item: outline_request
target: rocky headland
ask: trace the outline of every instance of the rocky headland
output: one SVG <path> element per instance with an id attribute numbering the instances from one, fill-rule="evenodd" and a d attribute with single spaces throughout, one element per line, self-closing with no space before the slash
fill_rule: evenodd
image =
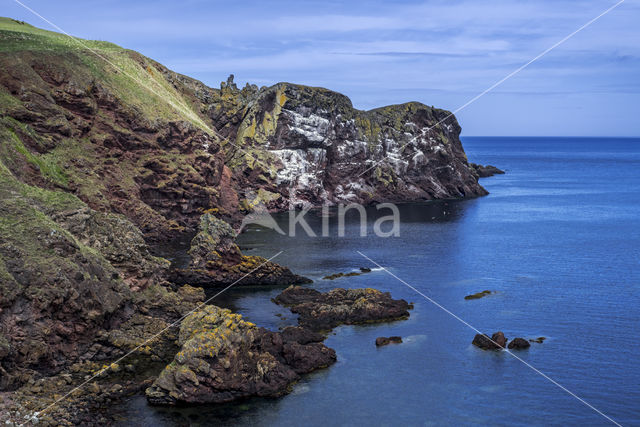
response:
<path id="1" fill-rule="evenodd" d="M 302 327 L 271 332 L 243 320 L 238 316 L 210 305 L 203 307 L 204 288 L 237 285 L 288 285 L 309 282 L 282 265 L 242 253 L 233 240 L 242 217 L 261 205 L 272 211 L 345 202 L 408 201 L 481 196 L 487 194 L 478 181 L 482 171 L 468 161 L 459 139 L 460 125 L 447 111 L 414 102 L 366 111 L 356 110 L 345 96 L 329 90 L 285 83 L 260 88 L 251 84 L 239 90 L 231 77 L 217 89 L 172 71 L 143 55 L 106 42 L 83 41 L 85 48 L 65 35 L 41 30 L 23 22 L 0 17 L 0 422 L 48 425 L 107 425 L 100 410 L 128 394 L 146 391 L 150 402 L 160 404 L 219 402 L 250 395 L 273 396 L 283 394 L 300 375 L 335 362 L 335 353 L 321 343 L 323 337 L 307 329 L 326 330 L 337 325 L 406 318 L 410 305 L 375 290 L 338 290 L 323 294 L 306 288 L 291 288 L 277 298 L 300 315 Z M 190 264 L 177 268 L 158 255 L 158 245 L 191 234 Z M 238 383 L 237 375 L 253 378 Z"/>

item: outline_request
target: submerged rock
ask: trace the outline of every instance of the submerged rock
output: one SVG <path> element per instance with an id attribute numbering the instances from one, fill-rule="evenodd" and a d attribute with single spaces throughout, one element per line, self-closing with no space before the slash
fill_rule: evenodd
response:
<path id="1" fill-rule="evenodd" d="M 510 341 L 508 345 L 508 349 L 525 349 L 530 347 L 530 343 L 526 340 L 523 338 L 517 337 Z"/>
<path id="2" fill-rule="evenodd" d="M 343 277 L 349 277 L 358 276 L 362 274 L 368 273 L 372 271 L 370 268 L 362 267 L 360 267 L 359 272 L 355 272 L 343 273 L 342 272 L 329 275 L 323 277 L 323 280 L 332 280 Z"/>
<path id="3" fill-rule="evenodd" d="M 274 299 L 276 303 L 288 307 L 294 313 L 299 315 L 299 325 L 315 330 L 328 330 L 341 324 L 356 324 L 385 321 L 408 318 L 410 306 L 405 300 L 394 300 L 389 293 L 384 293 L 371 288 L 361 289 L 349 289 L 337 288 L 325 293 L 313 289 L 296 286 L 290 286 Z"/>
<path id="4" fill-rule="evenodd" d="M 489 290 L 484 290 L 484 291 L 469 295 L 465 296 L 464 299 L 467 300 L 479 299 L 491 294 L 493 293 L 495 293 Z"/>
<path id="5" fill-rule="evenodd" d="M 403 342 L 401 337 L 399 336 L 392 336 L 390 337 L 380 337 L 376 338 L 375 345 L 378 347 L 387 345 L 393 343 L 398 344 Z"/>
<path id="6" fill-rule="evenodd" d="M 291 384 L 299 379 L 300 375 L 330 365 L 336 361 L 335 351 L 322 344 L 323 336 L 299 327 L 289 327 L 280 333 L 268 331 L 242 319 L 241 315 L 213 306 L 207 306 L 202 310 L 191 314 L 182 322 L 178 342 L 182 348 L 146 392 L 148 401 L 153 404 L 170 405 L 181 403 L 213 403 L 226 402 L 249 396 L 278 396 L 288 393 Z"/>
<path id="7" fill-rule="evenodd" d="M 543 336 L 534 339 L 530 339 L 529 342 L 542 343 L 546 340 L 546 337 L 542 337 Z"/>

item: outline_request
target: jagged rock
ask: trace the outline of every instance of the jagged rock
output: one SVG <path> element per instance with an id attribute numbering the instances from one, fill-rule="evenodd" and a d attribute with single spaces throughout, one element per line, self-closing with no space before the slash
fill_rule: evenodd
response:
<path id="1" fill-rule="evenodd" d="M 392 336 L 390 337 L 380 337 L 376 338 L 375 345 L 378 347 L 387 345 L 393 343 L 398 344 L 403 342 L 401 337 L 399 336 Z"/>
<path id="2" fill-rule="evenodd" d="M 502 332 L 495 332 L 490 339 L 487 334 L 476 334 L 472 342 L 472 344 L 484 350 L 499 350 L 505 348 L 507 340 Z"/>
<path id="3" fill-rule="evenodd" d="M 510 341 L 508 345 L 508 349 L 525 349 L 530 347 L 530 343 L 525 339 L 518 337 Z"/>
<path id="4" fill-rule="evenodd" d="M 232 258 L 237 260 L 241 258 L 241 254 L 239 249 L 235 242 L 236 234 L 232 227 L 226 222 L 207 213 L 201 216 L 198 232 L 192 241 L 189 253 L 192 259 L 191 264 L 191 268 L 206 268 L 206 263 L 210 261 L 216 261 L 223 258 L 227 259 Z"/>
<path id="5" fill-rule="evenodd" d="M 479 178 L 491 177 L 497 174 L 505 174 L 505 172 L 494 166 L 490 165 L 483 166 L 483 165 L 473 163 L 469 163 L 469 166 L 474 174 Z"/>
<path id="6" fill-rule="evenodd" d="M 404 300 L 394 300 L 389 293 L 384 293 L 371 288 L 361 289 L 347 289 L 337 288 L 325 293 L 313 289 L 296 286 L 291 286 L 275 297 L 274 302 L 287 307 L 294 313 L 299 315 L 298 321 L 301 326 L 314 330 L 328 330 L 341 324 L 352 324 L 367 323 L 409 318 L 410 305 Z"/>
<path id="7" fill-rule="evenodd" d="M 153 404 L 174 405 L 181 402 L 192 403 L 211 403 L 226 402 L 249 396 L 279 396 L 288 392 L 289 386 L 303 374 L 334 363 L 336 359 L 335 352 L 321 343 L 322 336 L 299 328 L 286 328 L 282 333 L 272 332 L 243 320 L 241 316 L 213 306 L 207 306 L 202 310 L 190 315 L 183 321 L 179 335 L 180 351 L 146 392 L 148 401 Z"/>
<path id="8" fill-rule="evenodd" d="M 211 287 L 222 287 L 234 284 L 239 286 L 246 285 L 284 285 L 310 283 L 310 279 L 292 273 L 289 268 L 281 266 L 258 256 L 246 256 L 242 254 L 235 242 L 236 233 L 229 224 L 209 214 L 204 214 L 201 219 L 198 233 L 193 239 L 189 253 L 192 258 L 189 268 L 172 270 L 169 275 L 170 280 L 176 284 L 187 284 Z"/>

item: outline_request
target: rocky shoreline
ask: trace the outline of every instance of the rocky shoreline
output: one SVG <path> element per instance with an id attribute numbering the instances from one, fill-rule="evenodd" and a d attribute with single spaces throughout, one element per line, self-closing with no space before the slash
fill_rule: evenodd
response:
<path id="1" fill-rule="evenodd" d="M 0 213 L 0 424 L 104 425 L 110 422 L 100 410 L 131 394 L 146 391 L 151 404 L 218 402 L 249 395 L 276 396 L 286 392 L 299 375 L 333 364 L 336 354 L 324 345 L 317 331 L 326 331 L 338 325 L 405 319 L 411 304 L 372 289 L 337 289 L 326 294 L 300 287 L 287 288 L 277 299 L 301 317 L 297 328 L 272 333 L 216 306 L 202 306 L 205 287 L 306 284 L 311 281 L 276 263 L 243 254 L 234 241 L 243 216 L 254 212 L 259 205 L 268 211 L 351 202 L 370 203 L 475 197 L 488 194 L 477 181 L 488 169 L 469 163 L 459 138 L 460 125 L 447 111 L 414 102 L 366 111 L 356 110 L 346 96 L 329 90 L 286 83 L 260 88 L 251 84 L 239 90 L 231 77 L 217 89 L 172 71 L 143 55 L 105 42 L 86 42 L 158 90 L 149 92 L 91 54 L 69 46 L 61 36 L 8 18 L 0 18 Z M 177 267 L 153 253 L 160 245 L 178 237 L 192 235 L 187 264 Z M 255 380 L 238 382 L 234 375 L 250 375 Z"/>

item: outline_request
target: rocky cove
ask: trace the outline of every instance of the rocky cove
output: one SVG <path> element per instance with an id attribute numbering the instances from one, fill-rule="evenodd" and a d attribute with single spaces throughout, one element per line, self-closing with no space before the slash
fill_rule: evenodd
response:
<path id="1" fill-rule="evenodd" d="M 333 364 L 336 354 L 321 341 L 334 326 L 407 318 L 409 304 L 373 289 L 339 290 L 320 295 L 311 288 L 290 288 L 279 299 L 301 317 L 300 325 L 272 333 L 228 311 L 206 304 L 203 288 L 223 289 L 228 286 L 282 286 L 308 284 L 310 280 L 264 257 L 243 254 L 234 241 L 242 219 L 260 204 L 269 212 L 342 203 L 374 203 L 473 197 L 487 194 L 477 178 L 496 172 L 468 162 L 459 138 L 460 126 L 449 112 L 414 102 L 366 111 L 356 110 L 345 96 L 329 90 L 285 83 L 260 88 L 251 84 L 239 90 L 231 77 L 217 89 L 172 71 L 142 55 L 105 42 L 84 41 L 124 68 L 120 69 L 88 50 L 78 49 L 64 36 L 0 17 L 0 391 L 2 397 L 0 421 L 17 424 L 36 422 L 46 425 L 105 424 L 101 409 L 115 404 L 125 395 L 145 391 L 153 404 L 224 402 L 244 396 L 281 396 L 302 374 Z M 177 254 L 161 250 L 171 241 L 189 241 L 179 266 L 163 257 Z M 314 317 L 319 306 L 326 316 Z"/>

